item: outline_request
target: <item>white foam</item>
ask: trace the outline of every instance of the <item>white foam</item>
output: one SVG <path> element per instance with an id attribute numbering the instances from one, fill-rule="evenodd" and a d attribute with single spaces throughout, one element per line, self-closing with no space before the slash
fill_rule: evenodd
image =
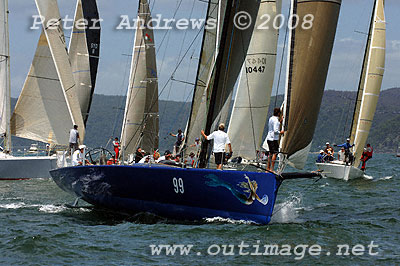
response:
<path id="1" fill-rule="evenodd" d="M 275 206 L 275 210 L 273 214 L 271 222 L 276 223 L 296 223 L 301 222 L 298 218 L 299 214 L 298 211 L 303 209 L 306 210 L 306 207 L 302 207 L 301 204 L 301 200 L 302 202 L 301 196 L 297 195 L 297 196 L 293 195 L 290 199 L 285 200 L 285 202 L 278 204 Z"/>
<path id="2" fill-rule="evenodd" d="M 236 220 L 228 218 L 216 217 L 212 217 L 214 218 L 205 218 L 204 220 L 208 223 L 217 223 L 215 222 L 223 223 L 240 224 L 255 224 L 254 222 L 243 220 Z"/>
<path id="3" fill-rule="evenodd" d="M 7 209 L 18 209 L 26 207 L 25 203 L 21 202 L 20 203 L 16 203 L 4 204 L 0 204 L 0 208 Z"/>
<path id="4" fill-rule="evenodd" d="M 363 178 L 367 180 L 372 180 L 375 179 L 371 176 L 364 174 Z"/>
<path id="5" fill-rule="evenodd" d="M 39 211 L 41 212 L 50 213 L 59 213 L 67 209 L 65 206 L 46 205 L 42 205 L 39 207 Z"/>
<path id="6" fill-rule="evenodd" d="M 393 178 L 393 176 L 388 176 L 380 178 L 377 180 L 389 180 Z"/>

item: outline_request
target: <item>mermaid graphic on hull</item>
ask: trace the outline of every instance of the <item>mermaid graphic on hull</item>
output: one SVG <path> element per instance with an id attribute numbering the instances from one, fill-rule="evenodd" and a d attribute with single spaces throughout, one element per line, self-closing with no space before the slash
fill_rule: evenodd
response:
<path id="1" fill-rule="evenodd" d="M 256 181 L 251 181 L 247 175 L 244 175 L 244 178 L 248 181 L 246 182 L 244 181 L 237 184 L 237 186 L 243 189 L 243 192 L 240 191 L 235 187 L 231 184 L 217 177 L 216 175 L 211 174 L 206 176 L 207 180 L 205 184 L 211 187 L 224 187 L 230 191 L 238 200 L 244 204 L 249 205 L 253 204 L 256 199 L 258 201 L 264 205 L 268 205 L 268 197 L 269 196 L 265 195 L 260 199 L 256 192 L 258 188 L 258 185 Z"/>

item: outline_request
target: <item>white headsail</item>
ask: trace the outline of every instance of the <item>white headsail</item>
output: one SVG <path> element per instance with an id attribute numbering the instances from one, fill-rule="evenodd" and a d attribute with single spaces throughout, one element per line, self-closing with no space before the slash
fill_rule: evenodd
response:
<path id="1" fill-rule="evenodd" d="M 131 67 L 130 79 L 125 109 L 121 139 L 121 146 L 126 154 L 133 154 L 138 146 L 149 152 L 158 149 L 159 141 L 158 93 L 158 82 L 154 38 L 153 30 L 148 26 L 151 19 L 150 9 L 147 0 L 139 0 L 138 22 L 133 50 L 133 55 Z"/>
<path id="2" fill-rule="evenodd" d="M 11 150 L 11 141 L 10 124 L 11 108 L 10 99 L 11 95 L 10 82 L 10 65 L 9 42 L 9 36 L 8 13 L 8 0 L 2 0 L 0 6 L 0 69 L 0 135 L 5 136 L 4 141 L 4 146 L 5 150 Z"/>
<path id="3" fill-rule="evenodd" d="M 77 95 L 77 88 L 75 84 L 70 61 L 66 46 L 58 5 L 56 0 L 35 0 L 39 14 L 44 18 L 43 23 L 43 27 L 59 78 L 62 87 L 67 97 L 67 102 L 70 108 L 68 109 L 71 111 L 74 123 L 79 126 L 80 139 L 83 143 L 85 134 L 85 128 L 80 105 Z"/>
<path id="4" fill-rule="evenodd" d="M 276 61 L 277 46 L 279 31 L 274 23 L 276 16 L 281 12 L 281 0 L 275 1 L 261 1 L 260 7 L 256 24 L 245 62 L 243 65 L 239 85 L 236 94 L 232 113 L 230 119 L 228 132 L 230 139 L 234 145 L 234 156 L 239 156 L 251 160 L 256 160 L 257 151 L 261 145 L 263 132 L 267 118 L 274 77 Z M 271 18 L 267 25 L 265 24 L 266 16 Z"/>
<path id="5" fill-rule="evenodd" d="M 384 72 L 385 64 L 386 36 L 386 26 L 384 10 L 384 0 L 376 0 L 373 11 L 365 56 L 358 94 L 351 133 L 351 141 L 355 144 L 354 153 L 355 162 L 354 166 L 359 166 L 361 156 L 366 143 L 371 127 L 379 97 Z"/>
<path id="6" fill-rule="evenodd" d="M 80 105 L 83 119 L 86 125 L 88 117 L 96 82 L 97 70 L 98 69 L 100 45 L 100 28 L 99 15 L 97 7 L 96 0 L 77 0 L 77 3 L 74 22 L 74 26 L 69 47 L 69 54 L 76 85 L 76 90 Z"/>

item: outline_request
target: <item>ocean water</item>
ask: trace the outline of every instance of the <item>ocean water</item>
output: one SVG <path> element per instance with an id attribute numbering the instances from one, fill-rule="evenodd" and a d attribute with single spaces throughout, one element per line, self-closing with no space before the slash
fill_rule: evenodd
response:
<path id="1" fill-rule="evenodd" d="M 268 226 L 261 226 L 239 221 L 216 218 L 197 223 L 186 223 L 167 220 L 148 214 L 141 214 L 134 216 L 126 216 L 86 207 L 72 208 L 66 206 L 73 203 L 74 198 L 58 188 L 52 180 L 0 181 L 0 265 L 206 265 L 215 264 L 238 265 L 282 265 L 291 264 L 314 265 L 400 265 L 400 166 L 400 158 L 387 154 L 375 154 L 373 159 L 368 162 L 367 171 L 369 178 L 346 182 L 331 179 L 311 180 L 292 180 L 284 182 L 280 190 L 273 220 Z M 174 255 L 166 255 L 164 248 L 159 255 L 152 253 L 152 246 L 161 247 L 157 245 L 193 245 L 188 255 L 181 255 L 179 247 Z M 308 170 L 314 170 L 313 158 L 309 158 Z M 276 245 L 274 250 L 266 249 L 263 245 Z"/>

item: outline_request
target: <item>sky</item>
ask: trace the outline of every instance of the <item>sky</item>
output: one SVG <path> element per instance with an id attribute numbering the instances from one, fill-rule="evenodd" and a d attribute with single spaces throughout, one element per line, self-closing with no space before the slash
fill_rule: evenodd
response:
<path id="1" fill-rule="evenodd" d="M 133 41 L 136 30 L 115 30 L 121 21 L 121 15 L 127 15 L 131 19 L 136 19 L 138 0 L 98 0 L 99 13 L 103 21 L 101 25 L 102 29 L 100 62 L 96 90 L 96 94 L 117 95 L 125 95 L 127 90 Z M 343 0 L 327 81 L 325 89 L 334 90 L 356 90 L 358 84 L 365 45 L 373 4 L 373 0 Z M 197 30 L 188 30 L 184 31 L 175 29 L 170 31 L 160 30 L 155 31 L 155 39 L 157 50 L 157 65 L 158 69 L 160 98 L 178 101 L 191 101 L 193 86 L 175 81 L 166 83 L 172 75 L 175 80 L 194 82 L 197 66 L 202 34 Z M 33 23 L 32 15 L 37 15 L 37 10 L 33 0 L 10 0 L 9 6 L 12 97 L 18 97 L 30 67 L 41 30 L 30 30 Z M 387 43 L 386 58 L 386 67 L 382 89 L 400 87 L 400 15 L 400 0 L 386 0 Z M 151 0 L 153 18 L 159 13 L 164 18 L 199 18 L 204 18 L 207 6 L 204 1 L 194 0 Z M 73 18 L 76 4 L 76 0 L 58 0 L 61 16 Z M 280 56 L 283 50 L 284 32 L 281 32 L 279 41 L 278 64 L 280 64 Z M 289 0 L 283 0 L 282 14 L 287 17 Z M 278 87 L 279 93 L 284 93 L 284 77 Z M 67 42 L 71 32 L 66 31 Z M 274 89 L 278 86 L 276 74 Z"/>

